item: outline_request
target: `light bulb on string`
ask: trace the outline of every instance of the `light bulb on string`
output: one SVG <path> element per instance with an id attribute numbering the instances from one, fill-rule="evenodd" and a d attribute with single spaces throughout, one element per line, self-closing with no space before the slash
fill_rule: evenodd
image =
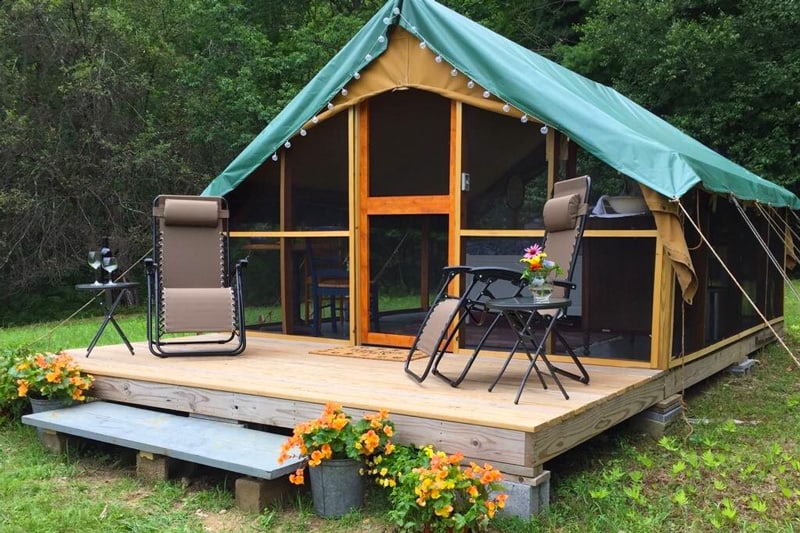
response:
<path id="1" fill-rule="evenodd" d="M 520 121 L 523 123 L 527 123 L 528 121 L 528 116 L 525 114 L 524 113 L 520 119 Z"/>
<path id="2" fill-rule="evenodd" d="M 348 90 L 345 88 L 344 87 L 341 91 L 341 95 L 343 96 L 347 96 L 348 94 Z"/>
<path id="3" fill-rule="evenodd" d="M 441 63 L 443 59 L 442 58 L 440 55 L 437 55 L 434 59 L 436 63 Z"/>
<path id="4" fill-rule="evenodd" d="M 423 41 L 422 40 L 419 44 L 420 49 L 425 49 L 427 48 L 427 44 Z"/>
<path id="5" fill-rule="evenodd" d="M 456 77 L 458 74 L 458 70 L 454 68 L 453 68 L 450 73 L 452 77 Z"/>
<path id="6" fill-rule="evenodd" d="M 473 89 L 475 85 L 474 81 L 470 79 L 467 83 L 467 87 L 470 89 Z"/>
<path id="7" fill-rule="evenodd" d="M 307 135 L 307 131 L 305 129 L 301 129 L 300 132 L 299 132 L 302 137 L 305 137 Z"/>
<path id="8" fill-rule="evenodd" d="M 333 110 L 334 106 L 335 105 L 331 102 L 330 101 L 327 105 L 327 109 L 329 110 Z"/>
<path id="9" fill-rule="evenodd" d="M 383 22 L 385 25 L 389 25 L 391 23 L 391 19 L 389 17 L 385 17 L 383 18 Z"/>
<path id="10" fill-rule="evenodd" d="M 278 157 L 277 153 L 273 153 L 271 157 L 272 160 L 274 161 L 278 161 L 279 158 Z"/>
<path id="11" fill-rule="evenodd" d="M 360 72 L 355 72 L 353 76 L 355 80 L 356 79 L 360 79 L 361 75 L 360 76 Z"/>
<path id="12" fill-rule="evenodd" d="M 370 61 L 372 60 L 372 56 L 371 54 L 367 54 L 365 57 L 366 61 Z"/>
<path id="13" fill-rule="evenodd" d="M 543 125 L 540 129 L 540 133 L 543 135 L 545 135 L 548 133 L 549 129 L 547 125 Z"/>
<path id="14" fill-rule="evenodd" d="M 483 98 L 487 98 L 486 99 L 490 98 L 491 94 L 488 90 L 485 90 L 482 94 Z"/>
<path id="15" fill-rule="evenodd" d="M 383 35 L 380 35 L 377 40 L 378 40 L 379 43 L 381 43 L 385 42 L 386 39 L 385 38 Z"/>
<path id="16" fill-rule="evenodd" d="M 312 117 L 311 121 L 313 124 L 317 124 L 319 120 L 317 116 L 316 115 Z"/>
<path id="17" fill-rule="evenodd" d="M 503 105 L 502 110 L 507 113 L 510 111 L 510 107 L 507 103 Z"/>
<path id="18" fill-rule="evenodd" d="M 286 149 L 290 149 L 292 145 L 290 141 L 287 140 L 284 145 L 284 146 Z"/>
<path id="19" fill-rule="evenodd" d="M 400 8 L 396 7 L 394 7 L 392 11 L 393 14 L 395 15 L 399 15 L 400 13 Z"/>

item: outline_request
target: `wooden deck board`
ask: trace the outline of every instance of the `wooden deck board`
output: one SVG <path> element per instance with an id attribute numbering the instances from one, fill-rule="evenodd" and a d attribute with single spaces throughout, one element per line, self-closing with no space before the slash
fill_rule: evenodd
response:
<path id="1" fill-rule="evenodd" d="M 105 399 L 199 413 L 289 428 L 299 421 L 318 416 L 320 405 L 333 400 L 353 411 L 388 409 L 405 441 L 434 444 L 450 451 L 462 450 L 468 457 L 505 463 L 511 471 L 518 465 L 520 475 L 531 474 L 538 465 L 663 399 L 663 371 L 587 365 L 592 380 L 589 386 L 562 378 L 571 399 L 565 400 L 556 386 L 547 379 L 550 388 L 544 391 L 535 375 L 530 379 L 518 405 L 512 403 L 527 363 L 522 360 L 514 360 L 498 386 L 491 393 L 487 391 L 502 363 L 501 358 L 481 355 L 460 388 L 453 388 L 434 375 L 419 385 L 405 374 L 401 362 L 312 354 L 308 351 L 325 345 L 309 340 L 256 337 L 249 338 L 246 353 L 235 357 L 179 357 L 160 359 L 149 354 L 145 343 L 134 343 L 136 355 L 132 356 L 123 345 L 97 347 L 87 359 L 81 349 L 70 350 L 84 369 L 97 377 L 96 395 Z M 440 366 L 447 375 L 457 374 L 465 362 L 465 355 L 448 355 Z"/>
<path id="2" fill-rule="evenodd" d="M 585 385 L 566 379 L 561 379 L 571 396 L 567 401 L 548 378 L 549 390 L 543 390 L 535 376 L 530 379 L 518 406 L 513 404 L 513 398 L 526 366 L 523 361 L 514 361 L 493 393 L 487 390 L 502 362 L 495 357 L 479 357 L 467 379 L 459 388 L 453 388 L 433 375 L 419 385 L 404 374 L 402 363 L 396 362 L 310 354 L 308 350 L 319 345 L 312 342 L 291 342 L 257 338 L 249 339 L 246 353 L 237 357 L 180 357 L 161 359 L 151 356 L 143 343 L 134 345 L 137 355 L 132 356 L 121 346 L 98 347 L 91 357 L 81 359 L 80 363 L 85 370 L 97 376 L 107 376 L 317 403 L 336 401 L 349 407 L 367 410 L 385 407 L 392 413 L 523 431 L 533 431 L 539 426 L 581 412 L 584 408 L 659 374 L 651 370 L 589 367 L 592 383 Z M 443 361 L 442 370 L 455 373 L 464 362 L 463 356 L 450 356 Z"/>

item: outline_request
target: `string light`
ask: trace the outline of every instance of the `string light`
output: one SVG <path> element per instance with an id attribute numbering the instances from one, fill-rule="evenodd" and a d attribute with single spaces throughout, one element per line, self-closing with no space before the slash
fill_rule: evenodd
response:
<path id="1" fill-rule="evenodd" d="M 485 90 L 482 94 L 483 98 L 487 98 L 486 99 L 490 98 L 491 94 L 488 90 Z"/>
<path id="2" fill-rule="evenodd" d="M 502 110 L 507 113 L 510 111 L 510 107 L 507 103 L 503 105 Z"/>
<path id="3" fill-rule="evenodd" d="M 333 110 L 334 106 L 335 105 L 331 102 L 330 101 L 327 105 L 328 110 Z"/>
<path id="4" fill-rule="evenodd" d="M 419 44 L 420 49 L 425 49 L 427 48 L 427 44 L 423 41 L 422 40 Z"/>
<path id="5" fill-rule="evenodd" d="M 386 38 L 382 35 L 381 34 L 378 38 L 378 42 L 381 43 L 385 42 Z"/>
<path id="6" fill-rule="evenodd" d="M 454 68 L 453 68 L 450 73 L 452 77 L 456 77 L 458 74 L 458 70 Z"/>
<path id="7" fill-rule="evenodd" d="M 527 123 L 528 121 L 528 116 L 525 114 L 524 113 L 520 119 L 522 123 Z"/>
<path id="8" fill-rule="evenodd" d="M 316 115 L 312 117 L 311 121 L 313 124 L 317 124 L 319 120 L 317 116 Z"/>
<path id="9" fill-rule="evenodd" d="M 274 161 L 278 161 L 278 157 L 277 153 L 273 153 L 271 157 L 272 160 Z"/>
<path id="10" fill-rule="evenodd" d="M 436 63 L 441 63 L 442 61 L 442 57 L 439 55 L 437 55 L 434 59 Z"/>
<path id="11" fill-rule="evenodd" d="M 372 56 L 371 54 L 367 54 L 365 57 L 366 61 L 370 61 L 372 60 Z"/>
<path id="12" fill-rule="evenodd" d="M 287 149 L 291 148 L 292 145 L 290 141 L 287 140 L 284 145 L 285 148 Z"/>
<path id="13" fill-rule="evenodd" d="M 358 80 L 361 76 L 359 72 L 355 72 L 353 76 L 354 78 Z"/>
<path id="14" fill-rule="evenodd" d="M 399 7 L 394 7 L 392 11 L 394 15 L 398 15 L 400 14 L 400 10 Z"/>
<path id="15" fill-rule="evenodd" d="M 341 95 L 343 96 L 347 96 L 348 94 L 348 90 L 345 88 L 344 87 L 341 91 Z"/>
<path id="16" fill-rule="evenodd" d="M 540 133 L 543 135 L 545 135 L 547 134 L 549 129 L 547 125 L 543 125 L 540 129 Z"/>
<path id="17" fill-rule="evenodd" d="M 305 137 L 307 135 L 307 131 L 305 129 L 301 129 L 299 133 L 300 133 L 301 136 Z"/>
<path id="18" fill-rule="evenodd" d="M 383 18 L 383 22 L 385 25 L 389 25 L 391 23 L 391 19 L 389 17 L 385 17 Z"/>
<path id="19" fill-rule="evenodd" d="M 467 87 L 470 89 L 473 89 L 475 85 L 474 81 L 470 79 L 467 83 Z"/>

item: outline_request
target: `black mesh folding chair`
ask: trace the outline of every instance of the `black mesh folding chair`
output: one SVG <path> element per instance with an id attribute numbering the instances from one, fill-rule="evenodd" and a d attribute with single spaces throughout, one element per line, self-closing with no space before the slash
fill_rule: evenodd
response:
<path id="1" fill-rule="evenodd" d="M 409 352 L 405 365 L 406 373 L 420 383 L 432 372 L 456 388 L 464 379 L 478 354 L 503 315 L 491 311 L 486 307 L 485 302 L 496 297 L 492 291 L 493 285 L 500 280 L 511 284 L 515 295 L 520 293 L 525 284 L 520 278 L 520 272 L 505 268 L 491 267 L 448 266 L 444 268 L 439 291 L 421 326 Z M 474 325 L 485 327 L 484 333 L 458 376 L 452 378 L 442 373 L 437 366 L 449 350 L 461 326 L 469 318 Z M 411 369 L 411 363 L 418 350 L 427 356 L 425 366 L 421 371 Z M 460 296 L 450 296 L 450 290 L 453 280 L 460 275 L 465 287 Z"/>

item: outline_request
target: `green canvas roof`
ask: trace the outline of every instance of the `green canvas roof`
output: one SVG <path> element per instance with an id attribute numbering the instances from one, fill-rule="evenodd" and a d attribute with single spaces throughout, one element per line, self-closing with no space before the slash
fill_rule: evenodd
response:
<path id="1" fill-rule="evenodd" d="M 785 188 L 763 179 L 708 148 L 609 87 L 596 83 L 522 47 L 432 0 L 389 0 L 379 11 L 204 191 L 204 195 L 223 195 L 230 192 L 326 106 L 353 78 L 386 50 L 388 33 L 392 25 L 399 25 L 422 41 L 445 61 L 510 105 L 567 135 L 584 149 L 617 170 L 669 198 L 679 198 L 696 185 L 718 194 L 730 194 L 744 200 L 755 200 L 772 205 L 800 209 L 800 199 Z"/>

